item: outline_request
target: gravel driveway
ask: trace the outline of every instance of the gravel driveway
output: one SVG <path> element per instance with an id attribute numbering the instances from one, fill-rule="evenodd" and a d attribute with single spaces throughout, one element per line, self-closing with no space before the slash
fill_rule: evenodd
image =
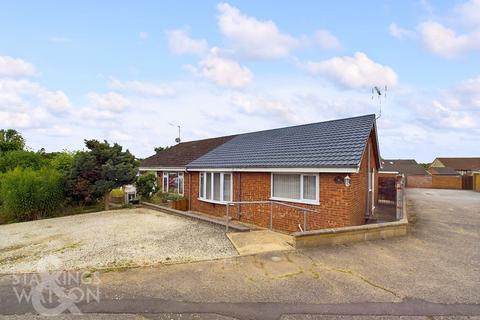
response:
<path id="1" fill-rule="evenodd" d="M 52 255 L 60 259 L 62 269 L 92 268 L 133 266 L 160 263 L 176 263 L 228 257 L 238 255 L 220 227 L 143 208 L 136 208 L 85 214 L 0 226 L 0 273 L 32 272 L 37 270 L 37 265 L 40 259 Z"/>

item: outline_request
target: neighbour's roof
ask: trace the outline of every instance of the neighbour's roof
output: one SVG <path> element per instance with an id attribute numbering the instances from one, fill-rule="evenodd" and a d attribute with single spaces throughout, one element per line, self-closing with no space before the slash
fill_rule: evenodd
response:
<path id="1" fill-rule="evenodd" d="M 456 170 L 450 167 L 430 167 L 428 171 L 433 175 L 459 175 Z"/>
<path id="2" fill-rule="evenodd" d="M 441 158 L 436 158 L 446 167 L 450 167 L 456 170 L 473 170 L 480 169 L 480 157 L 461 157 L 453 158 L 439 157 Z"/>
<path id="3" fill-rule="evenodd" d="M 145 159 L 141 161 L 140 167 L 152 168 L 165 167 L 184 167 L 190 162 L 207 153 L 218 146 L 235 137 L 234 135 L 228 136 L 185 142 L 180 143 Z"/>
<path id="4" fill-rule="evenodd" d="M 309 168 L 358 167 L 371 131 L 375 128 L 375 114 L 362 116 L 283 128 L 240 134 L 206 154 L 191 162 L 187 167 L 193 168 Z"/>
<path id="5" fill-rule="evenodd" d="M 419 164 L 413 159 L 384 159 L 381 161 L 382 167 L 379 172 L 398 172 L 406 176 L 417 175 L 428 175 L 428 172 Z"/>

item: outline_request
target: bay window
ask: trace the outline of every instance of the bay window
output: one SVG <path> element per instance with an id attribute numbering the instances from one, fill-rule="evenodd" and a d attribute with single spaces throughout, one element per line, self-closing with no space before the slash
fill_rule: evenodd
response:
<path id="1" fill-rule="evenodd" d="M 272 173 L 272 192 L 271 190 L 272 199 L 279 200 L 317 204 L 319 203 L 319 174 L 298 174 L 290 173 L 286 174 L 282 173 Z"/>
<path id="2" fill-rule="evenodd" d="M 183 196 L 184 190 L 184 173 L 182 172 L 163 172 L 163 190 L 161 190 L 165 193 L 173 193 L 182 194 Z"/>
<path id="3" fill-rule="evenodd" d="M 233 186 L 231 173 L 211 172 L 201 172 L 199 180 L 199 199 L 201 200 L 213 202 L 218 203 L 223 203 L 227 202 L 232 201 L 232 190 Z"/>

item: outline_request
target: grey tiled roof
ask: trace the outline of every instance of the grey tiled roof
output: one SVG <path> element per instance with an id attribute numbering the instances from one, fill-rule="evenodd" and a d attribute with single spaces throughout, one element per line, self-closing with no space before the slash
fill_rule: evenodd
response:
<path id="1" fill-rule="evenodd" d="M 360 163 L 363 151 L 370 133 L 375 123 L 375 114 L 362 116 L 277 129 L 241 134 L 228 141 L 188 164 L 186 168 L 281 168 L 298 167 L 305 168 L 338 167 L 357 167 Z"/>

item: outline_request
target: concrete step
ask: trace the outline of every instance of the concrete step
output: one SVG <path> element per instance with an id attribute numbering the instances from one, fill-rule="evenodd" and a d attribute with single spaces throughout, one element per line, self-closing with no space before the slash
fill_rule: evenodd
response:
<path id="1" fill-rule="evenodd" d="M 207 215 L 190 211 L 184 211 L 173 209 L 168 207 L 162 206 L 147 202 L 141 201 L 140 204 L 145 207 L 166 213 L 190 218 L 226 227 L 226 223 L 225 219 L 208 216 Z M 249 227 L 237 222 L 230 220 L 228 225 L 230 230 L 242 232 L 250 231 Z"/>

